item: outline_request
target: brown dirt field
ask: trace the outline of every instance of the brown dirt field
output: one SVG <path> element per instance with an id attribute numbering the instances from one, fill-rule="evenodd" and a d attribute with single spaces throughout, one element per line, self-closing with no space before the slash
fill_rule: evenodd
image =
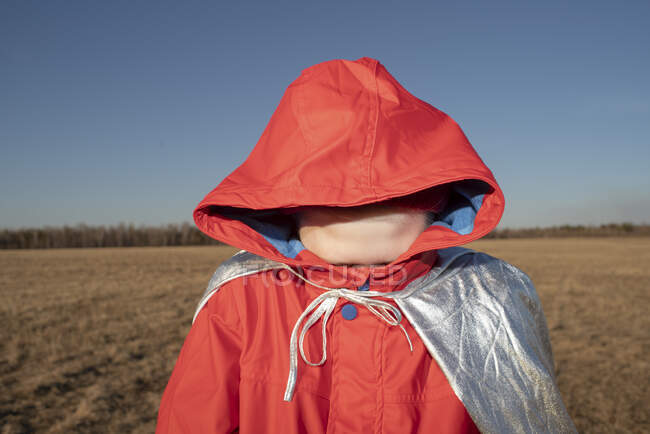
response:
<path id="1" fill-rule="evenodd" d="M 0 321 L 0 433 L 153 432 L 159 401 L 191 322 L 196 304 L 217 264 L 236 251 L 230 247 L 125 248 L 0 251 Z M 592 433 L 650 433 L 649 408 L 650 371 L 648 367 L 650 317 L 647 313 L 650 294 L 650 239 L 644 238 L 489 240 L 472 243 L 469 247 L 497 256 L 521 268 L 534 280 L 548 318 L 561 392 L 579 431 Z"/>

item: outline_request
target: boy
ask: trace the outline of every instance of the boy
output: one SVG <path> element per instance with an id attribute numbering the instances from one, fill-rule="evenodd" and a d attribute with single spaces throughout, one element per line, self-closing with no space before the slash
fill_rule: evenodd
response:
<path id="1" fill-rule="evenodd" d="M 330 433 L 374 432 L 378 433 L 575 432 L 555 384 L 553 362 L 545 319 L 534 286 L 523 272 L 502 260 L 458 246 L 482 237 L 496 226 L 504 210 L 504 194 L 457 124 L 450 117 L 407 92 L 376 59 L 365 57 L 352 61 L 335 59 L 309 67 L 288 87 L 261 138 L 247 160 L 204 198 L 194 211 L 195 223 L 207 235 L 243 249 L 218 267 L 200 303 L 160 405 L 157 432 Z"/>

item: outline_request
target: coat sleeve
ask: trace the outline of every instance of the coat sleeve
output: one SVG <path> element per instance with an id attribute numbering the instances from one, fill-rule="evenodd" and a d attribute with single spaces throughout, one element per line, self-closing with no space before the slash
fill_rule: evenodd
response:
<path id="1" fill-rule="evenodd" d="M 242 348 L 241 337 L 241 325 L 233 297 L 233 285 L 229 282 L 220 287 L 198 314 L 185 340 L 161 400 L 156 429 L 156 434 L 187 433 L 229 433 L 235 431 L 239 424 L 239 362 Z"/>

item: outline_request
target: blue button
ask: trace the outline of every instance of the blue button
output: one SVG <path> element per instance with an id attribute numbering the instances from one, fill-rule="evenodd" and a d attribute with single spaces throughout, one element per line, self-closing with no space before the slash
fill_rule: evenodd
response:
<path id="1" fill-rule="evenodd" d="M 346 304 L 341 308 L 341 313 L 344 319 L 348 320 L 352 320 L 356 318 L 357 314 L 357 309 L 354 305 L 350 304 Z"/>

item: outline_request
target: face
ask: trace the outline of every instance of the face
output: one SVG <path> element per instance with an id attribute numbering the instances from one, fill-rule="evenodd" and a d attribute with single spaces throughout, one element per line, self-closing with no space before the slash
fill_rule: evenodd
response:
<path id="1" fill-rule="evenodd" d="M 415 240 L 428 227 L 427 212 L 394 207 L 377 203 L 354 207 L 309 207 L 297 214 L 298 230 L 300 238 L 305 247 L 331 264 L 344 265 L 384 265 L 390 263 L 409 248 Z"/>

